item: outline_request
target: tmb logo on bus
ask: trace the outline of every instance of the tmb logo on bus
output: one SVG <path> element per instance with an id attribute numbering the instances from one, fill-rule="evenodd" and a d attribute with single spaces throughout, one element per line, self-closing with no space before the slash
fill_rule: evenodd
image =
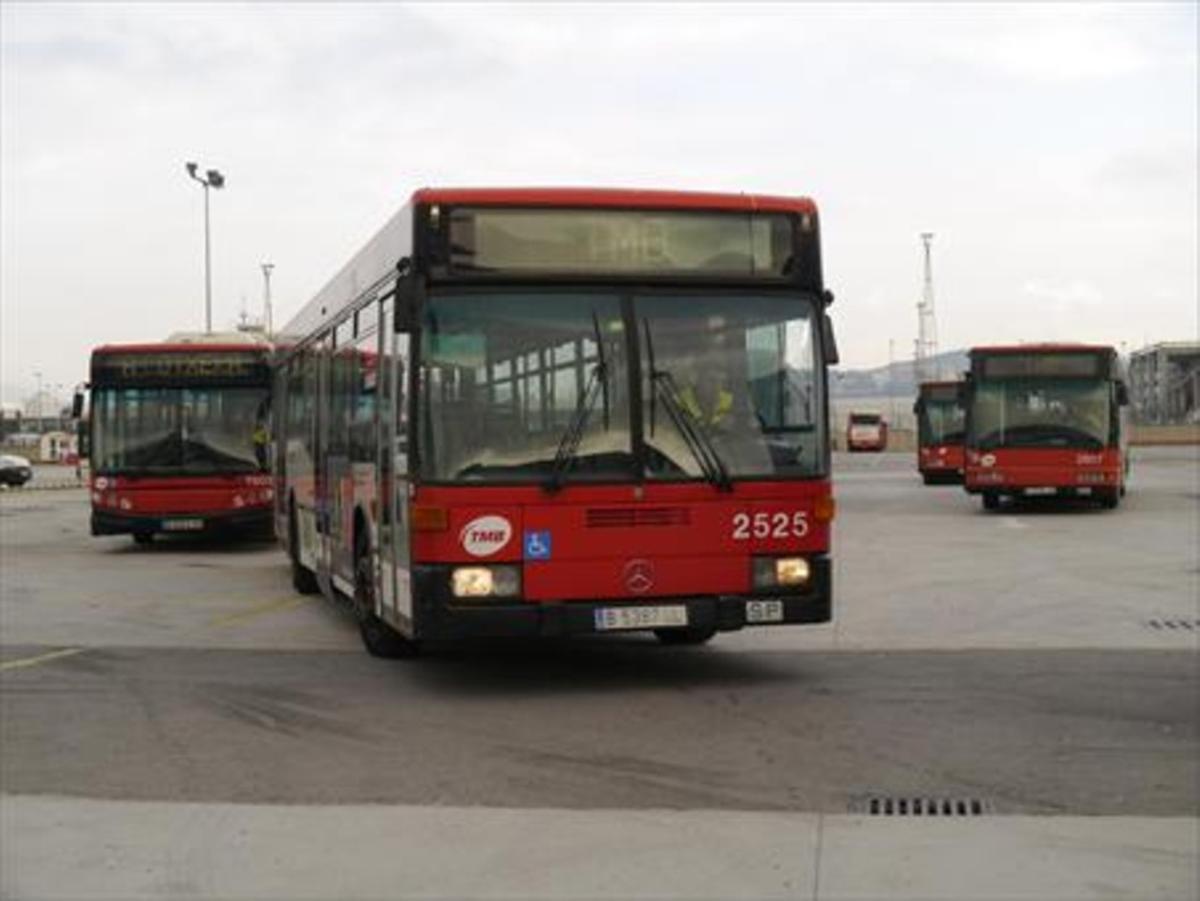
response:
<path id="1" fill-rule="evenodd" d="M 505 517 L 490 515 L 474 519 L 466 524 L 460 532 L 459 540 L 464 550 L 469 554 L 476 557 L 485 557 L 496 553 L 507 545 L 513 533 L 512 525 Z"/>

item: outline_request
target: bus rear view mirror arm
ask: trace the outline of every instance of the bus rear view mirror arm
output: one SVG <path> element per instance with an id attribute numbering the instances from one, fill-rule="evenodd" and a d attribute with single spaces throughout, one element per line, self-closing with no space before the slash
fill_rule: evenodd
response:
<path id="1" fill-rule="evenodd" d="M 835 333 L 832 321 L 827 313 L 822 313 L 822 342 L 824 346 L 826 362 L 830 366 L 839 364 L 839 357 Z"/>

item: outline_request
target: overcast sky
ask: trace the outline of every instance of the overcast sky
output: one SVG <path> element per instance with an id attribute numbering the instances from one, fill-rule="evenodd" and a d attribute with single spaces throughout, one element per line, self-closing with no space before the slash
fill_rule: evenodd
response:
<path id="1" fill-rule="evenodd" d="M 228 189 L 213 195 L 214 325 L 232 326 L 245 302 L 257 314 L 262 296 L 261 260 L 273 261 L 277 323 L 296 311 L 420 185 L 578 184 L 762 192 L 811 195 L 821 207 L 825 261 L 844 366 L 865 366 L 911 355 L 921 283 L 920 231 L 933 230 L 937 315 L 942 349 L 984 342 L 1049 339 L 1141 343 L 1197 336 L 1197 16 L 1195 3 L 1102 5 L 614 6 L 215 4 L 60 5 L 6 2 L 0 8 L 0 186 L 1 394 L 10 401 L 32 394 L 35 369 L 66 387 L 86 377 L 87 351 L 103 342 L 150 340 L 203 325 L 202 191 L 183 171 L 189 158 L 227 174 Z"/>

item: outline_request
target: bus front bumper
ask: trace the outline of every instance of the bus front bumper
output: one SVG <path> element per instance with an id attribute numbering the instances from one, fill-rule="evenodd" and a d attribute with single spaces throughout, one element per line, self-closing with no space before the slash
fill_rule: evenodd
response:
<path id="1" fill-rule="evenodd" d="M 151 515 L 136 515 L 93 509 L 91 516 L 91 534 L 95 536 L 107 535 L 173 533 L 181 534 L 248 533 L 266 534 L 273 533 L 274 523 L 273 507 L 255 508 L 215 513 L 159 513 Z"/>
<path id="2" fill-rule="evenodd" d="M 699 630 L 734 631 L 747 626 L 829 623 L 832 619 L 832 573 L 828 557 L 813 558 L 814 576 L 811 589 L 806 594 L 732 595 L 701 597 L 660 597 L 634 602 L 624 599 L 586 601 L 463 603 L 452 599 L 449 590 L 448 565 L 415 565 L 412 570 L 417 639 L 435 640 L 502 637 L 549 637 L 638 630 L 613 630 L 597 627 L 603 611 L 615 608 L 687 607 L 687 628 Z M 783 618 L 764 622 L 748 621 L 748 606 L 761 601 L 780 601 Z"/>

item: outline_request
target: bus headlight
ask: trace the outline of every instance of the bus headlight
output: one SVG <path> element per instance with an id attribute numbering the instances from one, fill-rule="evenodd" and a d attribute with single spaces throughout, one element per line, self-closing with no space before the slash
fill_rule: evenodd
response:
<path id="1" fill-rule="evenodd" d="M 802 557 L 754 557 L 753 562 L 753 588 L 758 589 L 768 589 L 780 587 L 793 588 L 801 588 L 807 585 L 811 578 L 811 566 L 808 560 Z"/>
<path id="2" fill-rule="evenodd" d="M 451 573 L 451 593 L 457 598 L 514 597 L 520 592 L 520 579 L 519 568 L 515 566 L 473 566 L 455 568 Z"/>

